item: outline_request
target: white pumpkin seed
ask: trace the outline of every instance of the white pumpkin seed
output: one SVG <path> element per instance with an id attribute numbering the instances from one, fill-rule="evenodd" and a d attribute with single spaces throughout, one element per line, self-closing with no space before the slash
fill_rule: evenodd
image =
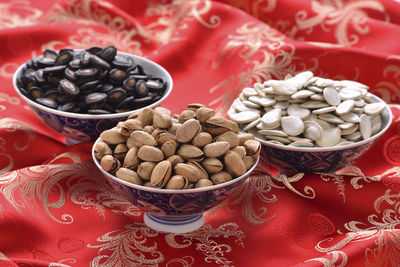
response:
<path id="1" fill-rule="evenodd" d="M 300 107 L 298 104 L 291 104 L 287 109 L 287 113 L 291 116 L 299 117 L 302 120 L 306 118 L 310 115 L 310 111 L 311 110 Z"/>
<path id="2" fill-rule="evenodd" d="M 371 127 L 371 122 L 368 116 L 364 114 L 363 113 L 360 117 L 360 121 L 359 126 L 361 134 L 364 140 L 368 139 L 371 135 L 372 128 Z"/>
<path id="3" fill-rule="evenodd" d="M 244 111 L 239 113 L 231 114 L 232 115 L 230 118 L 230 119 L 238 123 L 248 123 L 258 119 L 259 117 L 260 119 L 260 114 L 252 111 Z"/>
<path id="4" fill-rule="evenodd" d="M 323 130 L 322 138 L 318 140 L 316 140 L 317 145 L 321 147 L 328 147 L 337 145 L 340 141 L 341 137 L 341 132 L 339 128 L 337 127 L 333 128 L 331 128 L 324 131 Z"/>
<path id="5" fill-rule="evenodd" d="M 323 96 L 326 102 L 331 105 L 334 106 L 340 105 L 341 99 L 337 90 L 331 87 L 326 87 L 323 92 Z"/>
<path id="6" fill-rule="evenodd" d="M 281 118 L 281 123 L 283 131 L 289 135 L 294 136 L 296 136 L 300 134 L 304 131 L 304 124 L 302 120 L 298 117 L 294 116 L 286 116 Z"/>
<path id="7" fill-rule="evenodd" d="M 375 103 L 371 103 L 364 106 L 364 109 L 363 109 L 366 114 L 372 116 L 379 114 L 385 108 L 385 104 L 381 102 L 377 102 Z"/>
<path id="8" fill-rule="evenodd" d="M 352 110 L 354 106 L 354 100 L 345 100 L 337 106 L 336 110 L 336 114 L 341 115 L 349 112 L 352 111 Z"/>

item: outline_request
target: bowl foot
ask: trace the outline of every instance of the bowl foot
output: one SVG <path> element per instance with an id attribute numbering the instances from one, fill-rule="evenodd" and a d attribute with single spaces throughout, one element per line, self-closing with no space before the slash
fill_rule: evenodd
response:
<path id="1" fill-rule="evenodd" d="M 149 227 L 157 231 L 163 232 L 176 233 L 185 233 L 194 231 L 200 228 L 205 222 L 203 214 L 198 214 L 182 216 L 157 215 L 145 212 L 144 217 L 144 223 Z"/>

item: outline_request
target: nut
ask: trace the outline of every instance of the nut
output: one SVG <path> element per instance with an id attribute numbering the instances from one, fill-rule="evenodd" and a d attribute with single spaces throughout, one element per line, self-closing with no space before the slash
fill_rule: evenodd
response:
<path id="1" fill-rule="evenodd" d="M 213 174 L 222 171 L 223 167 L 224 167 L 222 163 L 219 159 L 215 158 L 206 158 L 201 162 L 202 166 L 206 169 L 209 174 Z"/>
<path id="2" fill-rule="evenodd" d="M 244 162 L 246 167 L 246 171 L 247 171 L 254 165 L 255 161 L 256 160 L 252 157 L 250 156 L 246 156 L 243 158 L 243 162 Z"/>
<path id="3" fill-rule="evenodd" d="M 246 155 L 246 150 L 244 146 L 237 146 L 233 148 L 229 150 L 229 151 L 237 153 L 240 157 L 241 158 L 243 159 Z"/>
<path id="4" fill-rule="evenodd" d="M 169 128 L 172 124 L 172 121 L 170 115 L 165 112 L 163 112 L 159 110 L 155 111 L 154 110 L 153 122 L 153 126 L 156 128 L 161 128 L 165 129 Z"/>
<path id="5" fill-rule="evenodd" d="M 184 163 L 184 161 L 181 156 L 177 155 L 173 155 L 167 158 L 167 160 L 171 162 L 172 166 L 173 167 L 174 167 L 179 163 Z"/>
<path id="6" fill-rule="evenodd" d="M 123 167 L 125 167 L 131 169 L 136 169 L 139 163 L 138 153 L 138 149 L 137 147 L 133 147 L 129 149 L 125 156 L 123 163 Z"/>
<path id="7" fill-rule="evenodd" d="M 256 140 L 247 140 L 244 144 L 244 146 L 246 150 L 246 155 L 251 156 L 254 158 L 256 158 L 259 156 L 261 149 L 261 143 Z"/>
<path id="8" fill-rule="evenodd" d="M 190 119 L 194 119 L 196 116 L 196 112 L 187 109 L 185 110 L 180 114 L 178 120 L 180 124 L 181 122 L 181 124 Z"/>
<path id="9" fill-rule="evenodd" d="M 173 140 L 169 140 L 164 143 L 163 143 L 161 147 L 161 151 L 164 153 L 165 157 L 166 158 L 167 158 L 175 154 L 177 147 L 177 142 Z"/>
<path id="10" fill-rule="evenodd" d="M 110 155 L 112 154 L 112 150 L 111 149 L 108 145 L 108 144 L 103 141 L 99 141 L 94 148 L 94 154 L 97 159 L 101 160 L 102 157 L 106 155 Z"/>
<path id="11" fill-rule="evenodd" d="M 189 183 L 187 179 L 181 175 L 175 175 L 171 177 L 166 185 L 166 189 L 183 189 L 187 187 Z"/>
<path id="12" fill-rule="evenodd" d="M 196 114 L 196 118 L 197 118 L 199 122 L 204 123 L 209 119 L 215 115 L 215 111 L 214 110 L 204 106 L 197 109 Z"/>
<path id="13" fill-rule="evenodd" d="M 115 148 L 113 153 L 115 157 L 116 157 L 121 161 L 123 161 L 125 157 L 128 150 L 129 150 L 126 144 L 124 143 L 119 143 Z"/>
<path id="14" fill-rule="evenodd" d="M 196 182 L 201 178 L 202 174 L 201 174 L 199 169 L 196 167 L 190 164 L 182 163 L 178 163 L 174 168 L 175 173 L 184 177 L 190 182 Z"/>
<path id="15" fill-rule="evenodd" d="M 125 142 L 127 140 L 127 136 L 122 135 L 117 128 L 111 128 L 113 129 L 106 130 L 101 133 L 100 136 L 101 139 L 108 144 L 116 145 L 117 144 Z"/>
<path id="16" fill-rule="evenodd" d="M 190 119 L 186 121 L 177 129 L 175 134 L 178 141 L 182 143 L 190 142 L 193 138 L 194 136 L 200 132 L 201 127 L 199 121 L 198 121 L 194 119 Z"/>
<path id="17" fill-rule="evenodd" d="M 187 144 L 182 144 L 184 145 L 181 145 L 177 152 L 177 154 L 183 158 L 185 160 L 203 159 L 204 154 L 202 150 L 195 146 Z"/>
<path id="18" fill-rule="evenodd" d="M 158 162 L 163 160 L 164 159 L 164 155 L 162 151 L 159 149 L 155 147 L 147 145 L 142 145 L 144 146 L 140 147 L 137 154 L 139 159 L 144 160 L 142 161 Z"/>
<path id="19" fill-rule="evenodd" d="M 193 138 L 192 143 L 193 145 L 197 147 L 204 147 L 206 145 L 211 143 L 212 142 L 212 138 L 211 134 L 210 134 L 206 132 L 200 132 Z"/>
<path id="20" fill-rule="evenodd" d="M 209 179 L 201 179 L 196 183 L 195 187 L 198 188 L 210 186 L 214 185 L 213 184 L 213 182 Z"/>
<path id="21" fill-rule="evenodd" d="M 215 185 L 218 184 L 219 184 L 232 180 L 232 176 L 227 172 L 224 171 L 216 173 L 211 176 L 211 179 Z"/>
<path id="22" fill-rule="evenodd" d="M 228 142 L 223 141 L 221 142 L 216 142 L 206 145 L 203 150 L 204 150 L 204 155 L 205 153 L 206 157 L 218 157 L 224 154 L 229 150 L 230 146 Z"/>
<path id="23" fill-rule="evenodd" d="M 224 161 L 226 169 L 233 177 L 237 177 L 243 175 L 246 171 L 246 166 L 241 157 L 236 153 L 232 152 L 228 152 L 224 157 Z"/>
<path id="24" fill-rule="evenodd" d="M 111 155 L 104 155 L 106 156 L 102 157 L 100 164 L 103 169 L 108 172 L 112 173 L 119 169 L 121 165 L 118 159 L 114 157 Z"/>
<path id="25" fill-rule="evenodd" d="M 161 188 L 167 183 L 171 176 L 172 169 L 171 162 L 166 160 L 159 162 L 154 168 L 151 175 L 150 182 L 150 183 L 156 187 L 160 187 Z"/>
<path id="26" fill-rule="evenodd" d="M 151 174 L 153 170 L 156 165 L 156 163 L 152 162 L 143 162 L 141 163 L 140 163 L 137 169 L 137 174 L 144 180 L 150 180 Z"/>
<path id="27" fill-rule="evenodd" d="M 144 108 L 138 115 L 138 120 L 141 122 L 142 126 L 147 126 L 152 125 L 153 121 L 153 118 L 154 110 L 150 108 Z"/>
<path id="28" fill-rule="evenodd" d="M 215 139 L 216 142 L 223 141 L 225 141 L 229 143 L 231 149 L 239 145 L 239 138 L 237 134 L 238 133 L 232 132 L 234 131 L 229 131 L 217 136 Z"/>
<path id="29" fill-rule="evenodd" d="M 141 130 L 136 130 L 132 132 L 129 138 L 129 139 L 133 139 L 129 142 L 132 142 L 133 145 L 137 147 L 140 147 L 144 145 L 155 146 L 157 145 L 157 142 L 153 136 L 146 132 Z"/>
<path id="30" fill-rule="evenodd" d="M 130 169 L 129 169 L 122 167 L 118 169 L 118 170 L 115 174 L 117 177 L 131 183 L 139 185 L 142 185 L 142 181 L 136 172 Z"/>

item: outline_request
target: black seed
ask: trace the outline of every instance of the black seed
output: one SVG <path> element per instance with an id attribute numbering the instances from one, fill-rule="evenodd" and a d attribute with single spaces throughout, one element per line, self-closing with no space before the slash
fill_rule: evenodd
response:
<path id="1" fill-rule="evenodd" d="M 43 94 L 43 97 L 48 98 L 54 99 L 56 100 L 59 95 L 59 93 L 56 89 L 52 89 L 47 91 Z"/>
<path id="2" fill-rule="evenodd" d="M 87 92 L 86 91 L 94 88 L 98 85 L 99 85 L 100 82 L 97 80 L 92 80 L 94 81 L 90 81 L 85 83 L 81 85 L 80 84 L 80 88 L 83 92 Z"/>
<path id="3" fill-rule="evenodd" d="M 108 74 L 108 70 L 99 70 L 97 78 L 100 80 L 102 80 L 106 78 L 107 78 Z"/>
<path id="4" fill-rule="evenodd" d="M 63 104 L 70 102 L 74 100 L 74 97 L 73 97 L 66 95 L 59 95 L 56 100 L 57 100 L 58 103 Z"/>
<path id="5" fill-rule="evenodd" d="M 112 105 L 118 104 L 119 103 L 123 101 L 127 96 L 127 94 L 125 90 L 121 88 L 116 88 L 112 90 L 107 94 L 107 102 Z"/>
<path id="6" fill-rule="evenodd" d="M 149 90 L 147 86 L 146 87 L 146 82 L 145 82 L 141 80 L 137 82 L 135 88 L 135 95 L 139 97 L 140 98 L 148 95 Z"/>
<path id="7" fill-rule="evenodd" d="M 141 98 L 137 98 L 133 100 L 133 103 L 136 104 L 147 104 L 153 102 L 151 97 L 149 96 L 148 96 Z"/>
<path id="8" fill-rule="evenodd" d="M 99 57 L 94 55 L 92 55 L 90 59 L 90 63 L 94 66 L 99 69 L 101 69 L 105 70 L 110 69 L 110 64 L 106 61 Z"/>
<path id="9" fill-rule="evenodd" d="M 141 65 L 138 65 L 134 66 L 130 68 L 129 69 L 129 73 L 132 74 L 141 75 L 145 75 L 145 74 Z"/>
<path id="10" fill-rule="evenodd" d="M 66 79 L 62 79 L 59 84 L 59 86 L 58 88 L 60 92 L 66 95 L 71 96 L 75 96 L 79 95 L 80 91 L 79 87 L 74 83 L 71 81 Z"/>
<path id="11" fill-rule="evenodd" d="M 56 59 L 58 55 L 59 54 L 55 51 L 51 49 L 47 49 L 43 52 L 43 56 L 49 58 Z"/>
<path id="12" fill-rule="evenodd" d="M 34 86 L 30 88 L 27 92 L 29 97 L 33 99 L 41 98 L 43 96 L 44 92 L 41 88 Z"/>
<path id="13" fill-rule="evenodd" d="M 148 76 L 146 75 L 135 74 L 131 74 L 129 75 L 137 80 L 148 80 Z"/>
<path id="14" fill-rule="evenodd" d="M 47 77 L 47 83 L 53 86 L 58 86 L 60 81 L 61 81 L 62 78 L 60 76 L 56 76 L 52 74 L 49 74 Z"/>
<path id="15" fill-rule="evenodd" d="M 68 102 L 64 104 L 63 104 L 59 106 L 58 105 L 58 110 L 68 112 L 74 111 L 72 110 L 76 107 L 76 103 L 74 102 Z"/>
<path id="16" fill-rule="evenodd" d="M 44 57 L 39 57 L 37 63 L 39 67 L 49 67 L 54 65 L 55 61 L 55 59 L 53 58 L 46 57 L 42 56 Z"/>
<path id="17" fill-rule="evenodd" d="M 90 58 L 93 56 L 91 54 L 87 52 L 83 52 L 83 54 L 82 52 L 79 58 L 80 58 L 81 65 L 86 67 L 87 66 L 88 66 L 90 62 Z"/>
<path id="18" fill-rule="evenodd" d="M 114 87 L 112 86 L 114 85 L 108 84 L 103 84 L 103 86 L 102 84 L 100 88 L 99 88 L 101 92 L 106 93 L 110 92 Z"/>
<path id="19" fill-rule="evenodd" d="M 108 96 L 104 93 L 99 93 L 95 92 L 95 93 L 88 94 L 85 99 L 85 102 L 89 105 L 93 106 L 95 105 L 97 107 L 102 106 L 105 104 L 107 97 Z"/>
<path id="20" fill-rule="evenodd" d="M 43 70 L 44 74 L 55 73 L 61 73 L 65 71 L 66 67 L 67 66 L 61 65 L 60 66 L 56 66 L 44 68 Z"/>
<path id="21" fill-rule="evenodd" d="M 116 68 L 128 69 L 130 67 L 134 64 L 133 60 L 129 57 L 128 56 L 116 55 L 112 63 Z"/>
<path id="22" fill-rule="evenodd" d="M 125 109 L 131 109 L 132 107 L 133 102 L 134 98 L 134 96 L 130 96 L 125 99 L 120 103 L 116 106 L 116 109 L 120 109 L 118 110 Z"/>
<path id="23" fill-rule="evenodd" d="M 75 73 L 72 69 L 68 68 L 66 68 L 64 73 L 67 79 L 72 80 L 70 81 L 75 81 L 76 79 Z"/>
<path id="24" fill-rule="evenodd" d="M 149 80 L 145 82 L 147 83 L 146 84 L 150 91 L 159 91 L 163 89 L 164 88 L 164 84 L 156 80 Z"/>
<path id="25" fill-rule="evenodd" d="M 118 69 L 112 69 L 110 72 L 110 79 L 115 82 L 119 83 L 126 79 L 127 77 L 127 73 L 125 71 Z"/>
<path id="26" fill-rule="evenodd" d="M 117 49 L 113 46 L 108 46 L 104 48 L 97 54 L 100 56 L 100 57 L 109 62 L 112 62 L 117 52 Z"/>
<path id="27" fill-rule="evenodd" d="M 127 92 L 132 93 L 133 93 L 134 90 L 136 85 L 136 81 L 133 77 L 129 77 L 123 81 L 123 87 Z"/>
<path id="28" fill-rule="evenodd" d="M 36 71 L 35 70 L 34 77 L 37 83 L 43 83 L 47 80 L 44 79 L 44 73 L 43 69 L 40 69 Z"/>
<path id="29" fill-rule="evenodd" d="M 55 61 L 54 65 L 65 65 L 71 60 L 73 55 L 72 51 L 66 50 L 64 51 L 60 52 L 57 57 Z"/>
<path id="30" fill-rule="evenodd" d="M 60 50 L 59 53 L 60 54 L 65 52 L 69 52 L 73 53 L 76 52 L 72 49 L 68 48 L 64 48 Z"/>
<path id="31" fill-rule="evenodd" d="M 47 107 L 55 109 L 58 107 L 58 103 L 56 102 L 57 101 L 51 98 L 47 98 L 43 97 L 44 98 L 38 98 L 36 99 L 37 103 L 41 104 Z"/>
<path id="32" fill-rule="evenodd" d="M 95 68 L 87 68 L 83 69 L 79 69 L 75 71 L 75 74 L 77 78 L 92 78 L 96 76 L 98 72 L 99 71 Z"/>
<path id="33" fill-rule="evenodd" d="M 70 68 L 74 70 L 79 69 L 81 66 L 81 62 L 80 58 L 75 58 L 71 60 L 68 65 L 69 67 Z"/>
<path id="34" fill-rule="evenodd" d="M 94 55 L 95 55 L 101 51 L 102 49 L 103 48 L 96 46 L 92 46 L 94 47 L 91 47 L 85 50 L 88 52 Z"/>

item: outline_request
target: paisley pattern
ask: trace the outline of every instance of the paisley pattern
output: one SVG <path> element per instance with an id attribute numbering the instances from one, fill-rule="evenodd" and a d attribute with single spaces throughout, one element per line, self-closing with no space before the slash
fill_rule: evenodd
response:
<path id="1" fill-rule="evenodd" d="M 396 37 L 400 35 L 398 1 L 369 0 L 353 1 L 337 0 L 283 1 L 271 0 L 140 0 L 134 1 L 112 0 L 81 0 L 49 1 L 18 0 L 0 2 L 0 39 L 0 165 L 0 266 L 189 266 L 400 266 L 400 52 Z M 85 132 L 109 128 L 102 122 L 85 123 L 40 112 L 38 117 L 12 87 L 12 77 L 21 63 L 39 55 L 44 49 L 81 48 L 114 45 L 118 50 L 150 58 L 165 67 L 174 77 L 174 89 L 162 105 L 177 114 L 188 104 L 195 102 L 209 105 L 223 116 L 243 88 L 272 78 L 277 79 L 308 69 L 319 76 L 337 79 L 357 80 L 368 85 L 370 91 L 389 103 L 394 116 L 391 127 L 373 146 L 360 148 L 369 150 L 355 162 L 356 151 L 343 151 L 342 155 L 324 153 L 309 155 L 296 154 L 274 155 L 282 164 L 306 161 L 309 168 L 305 170 L 276 169 L 265 151 L 250 178 L 234 187 L 207 193 L 160 195 L 126 188 L 104 177 L 91 160 L 92 135 L 83 135 L 79 129 L 85 128 Z M 172 210 L 178 214 L 189 210 L 195 214 L 206 206 L 205 223 L 198 231 L 182 234 L 158 232 L 147 227 L 143 221 L 145 211 L 161 217 Z M 333 161 L 352 161 L 351 165 L 339 170 L 331 170 L 326 167 Z M 76 136 L 87 142 L 74 144 Z"/>

